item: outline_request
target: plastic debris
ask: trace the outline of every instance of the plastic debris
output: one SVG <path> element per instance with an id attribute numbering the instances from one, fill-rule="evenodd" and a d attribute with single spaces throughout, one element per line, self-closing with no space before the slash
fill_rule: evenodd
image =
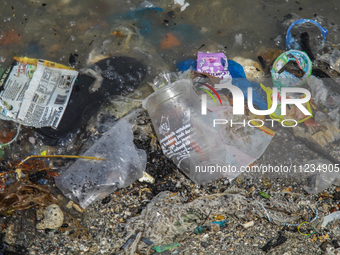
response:
<path id="1" fill-rule="evenodd" d="M 145 182 L 153 184 L 155 181 L 155 180 L 151 175 L 146 172 L 143 172 L 143 177 L 138 180 L 141 182 Z"/>
<path id="2" fill-rule="evenodd" d="M 340 185 L 339 166 L 333 164 L 327 160 L 312 160 L 307 162 L 304 166 L 305 174 L 309 170 L 312 174 L 306 177 L 308 184 L 302 187 L 310 194 L 315 194 L 321 192 L 326 189 L 332 184 L 336 185 Z"/>
<path id="3" fill-rule="evenodd" d="M 309 19 L 301 19 L 293 22 L 289 27 L 287 31 L 286 40 L 286 45 L 288 49 L 291 49 L 302 50 L 306 51 L 306 47 L 303 43 L 303 42 L 299 44 L 297 40 L 293 38 L 291 31 L 294 26 L 299 25 L 306 24 L 310 23 L 315 25 L 320 29 L 322 37 L 322 42 L 319 46 L 318 44 L 318 50 L 322 49 L 324 45 L 326 38 L 328 30 L 324 28 L 317 22 L 313 20 Z M 306 32 L 303 32 L 302 36 L 306 36 Z"/>
<path id="4" fill-rule="evenodd" d="M 248 228 L 254 225 L 254 221 L 251 221 L 247 222 L 241 225 L 245 228 Z"/>
<path id="5" fill-rule="evenodd" d="M 202 73 L 207 73 L 213 76 L 217 77 L 221 79 L 221 83 L 223 83 L 227 82 L 231 80 L 231 76 L 229 71 L 228 70 L 228 64 L 227 59 L 224 53 L 208 53 L 198 52 L 197 57 L 197 72 Z"/>
<path id="6" fill-rule="evenodd" d="M 225 165 L 225 160 L 226 150 L 219 136 L 218 130 L 212 127 L 213 120 L 213 116 L 209 111 L 206 116 L 201 114 L 201 103 L 200 99 L 193 88 L 191 79 L 177 81 L 158 90 L 152 94 L 143 101 L 143 108 L 145 108 L 150 116 L 159 141 L 164 154 L 169 158 L 189 177 L 194 181 L 200 184 L 221 177 L 223 173 L 219 172 L 212 174 L 203 173 L 197 170 L 197 166 L 205 167 L 208 165 Z M 205 134 L 209 134 L 208 138 Z"/>
<path id="7" fill-rule="evenodd" d="M 185 3 L 185 0 L 174 0 L 175 5 L 176 4 L 179 4 L 181 7 L 181 11 L 184 11 L 189 5 L 189 3 Z"/>
<path id="8" fill-rule="evenodd" d="M 339 74 L 340 72 L 340 53 L 339 49 L 334 49 L 328 53 L 326 53 L 317 58 L 319 59 L 318 60 L 328 64 L 331 68 L 332 69 L 336 70 Z"/>
<path id="9" fill-rule="evenodd" d="M 276 247 L 280 245 L 281 245 L 287 241 L 287 238 L 285 236 L 281 235 L 279 235 L 279 236 L 274 243 L 275 238 L 267 242 L 267 244 L 261 248 L 263 251 L 267 253 L 267 252 Z"/>
<path id="10" fill-rule="evenodd" d="M 340 211 L 335 211 L 337 212 L 334 212 L 324 217 L 324 219 L 321 226 L 323 228 L 325 228 L 329 222 L 330 222 L 337 219 L 340 220 Z"/>
<path id="11" fill-rule="evenodd" d="M 269 199 L 270 197 L 271 196 L 267 194 L 263 191 L 261 191 L 260 194 L 262 197 Z"/>
<path id="12" fill-rule="evenodd" d="M 79 159 L 58 177 L 55 178 L 56 185 L 64 194 L 67 197 L 78 203 L 84 209 L 93 202 L 102 199 L 117 189 L 123 187 L 127 187 L 136 180 L 142 177 L 146 164 L 146 154 L 144 150 L 135 149 L 133 142 L 133 134 L 131 126 L 125 119 L 121 119 L 107 132 L 86 151 L 83 156 L 92 155 L 97 155 L 107 160 L 105 161 L 90 161 Z"/>
<path id="13" fill-rule="evenodd" d="M 303 233 L 300 231 L 300 227 L 305 224 L 311 224 L 307 222 L 304 222 L 302 223 L 298 226 L 298 231 L 300 234 L 308 237 L 316 232 L 315 229 L 313 232 L 309 233 L 305 234 L 307 233 Z"/>
<path id="14" fill-rule="evenodd" d="M 243 68 L 240 64 L 232 60 L 228 60 L 228 69 L 232 77 L 232 85 L 239 87 L 242 91 L 246 99 L 248 99 L 248 88 L 253 88 L 253 102 L 255 106 L 262 110 L 267 110 L 267 105 L 266 94 L 262 89 L 259 83 L 255 82 L 252 82 L 248 81 Z"/>
<path id="15" fill-rule="evenodd" d="M 185 203 L 183 197 L 176 194 L 174 195 L 169 192 L 162 192 L 155 197 L 140 214 L 133 218 L 129 219 L 124 228 L 128 230 L 127 237 L 132 234 L 143 231 L 143 236 L 158 245 L 165 243 L 176 242 L 180 243 L 184 237 L 192 234 L 196 230 L 197 234 L 206 231 L 216 229 L 217 232 L 227 221 L 220 221 L 221 225 L 213 222 L 205 224 L 204 222 L 209 220 L 209 215 L 232 215 L 245 221 L 249 219 L 249 210 L 255 213 L 257 217 L 265 218 L 270 217 L 270 221 L 274 224 L 281 225 L 285 222 L 292 223 L 302 218 L 299 212 L 303 209 L 287 201 L 281 201 L 273 199 L 267 201 L 266 205 L 276 206 L 272 208 L 265 209 L 265 213 L 262 206 L 258 201 L 246 198 L 242 195 L 238 194 L 229 194 L 227 189 L 226 192 L 200 197 L 189 203 Z M 279 208 L 285 208 L 286 213 L 278 212 L 274 209 Z M 139 243 L 138 249 L 142 249 L 146 247 L 144 243 Z M 148 224 L 143 225 L 144 221 Z M 294 213 L 294 217 L 290 215 Z"/>
<path id="16" fill-rule="evenodd" d="M 295 50 L 290 50 L 282 54 L 276 59 L 274 63 L 271 71 L 273 82 L 274 87 L 280 88 L 283 87 L 295 87 L 300 86 L 306 82 L 308 77 L 312 74 L 312 63 L 310 59 L 307 54 L 301 51 Z"/>
<path id="17" fill-rule="evenodd" d="M 270 143 L 275 133 L 271 130 L 269 128 L 263 127 L 254 128 L 247 125 L 241 128 L 238 126 L 231 126 L 228 122 L 227 124 L 217 125 L 222 127 L 219 129 L 220 136 L 226 147 L 227 155 L 226 162 L 238 169 L 233 173 L 228 172 L 228 178 L 235 178 L 240 173 L 239 169 L 243 166 L 248 166 L 251 164 L 262 155 Z M 224 106 L 215 106 L 211 99 L 207 100 L 208 110 L 212 111 L 220 119 L 230 120 L 242 122 L 245 118 L 241 116 L 232 115 L 233 107 L 229 105 L 228 99 L 224 95 L 220 95 L 223 105 Z M 256 122 L 250 122 L 255 126 L 256 126 Z"/>
<path id="18" fill-rule="evenodd" d="M 129 239 L 126 242 L 120 249 L 120 250 L 124 250 L 132 243 L 133 243 L 137 236 L 137 234 L 132 234 L 134 235 L 131 235 Z M 140 240 L 146 244 L 147 245 L 153 245 L 153 242 L 143 237 L 142 236 Z"/>
<path id="19" fill-rule="evenodd" d="M 166 250 L 172 249 L 173 248 L 179 246 L 179 243 L 171 243 L 162 245 L 158 246 L 155 246 L 151 248 L 153 249 L 157 252 L 160 253 Z"/>
<path id="20" fill-rule="evenodd" d="M 228 221 L 226 218 L 225 220 L 219 221 L 213 221 L 212 224 L 217 224 L 221 227 L 225 227 Z"/>
<path id="21" fill-rule="evenodd" d="M 135 240 L 136 236 L 136 234 L 132 235 L 120 249 L 120 250 L 124 250 Z"/>
<path id="22" fill-rule="evenodd" d="M 63 115 L 69 100 L 72 89 L 78 75 L 78 71 L 72 70 L 65 66 L 48 61 L 25 58 L 14 58 L 16 59 L 10 68 L 6 70 L 5 74 L 2 76 L 0 86 L 4 88 L 0 93 L 0 101 L 1 111 L 0 118 L 7 120 L 11 120 L 27 126 L 33 126 L 37 128 L 44 127 L 50 127 L 57 128 Z M 16 94 L 12 95 L 15 90 Z"/>

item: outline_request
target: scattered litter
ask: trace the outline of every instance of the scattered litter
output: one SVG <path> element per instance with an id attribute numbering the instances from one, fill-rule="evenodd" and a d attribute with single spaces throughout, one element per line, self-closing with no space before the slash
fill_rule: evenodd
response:
<path id="1" fill-rule="evenodd" d="M 334 220 L 339 219 L 340 219 L 340 211 L 335 211 L 337 212 L 334 212 L 324 217 L 323 223 L 322 223 L 321 227 L 324 228 L 326 227 L 328 223 Z"/>
<path id="2" fill-rule="evenodd" d="M 189 3 L 185 3 L 185 0 L 174 0 L 175 5 L 176 4 L 179 4 L 181 7 L 181 11 L 184 11 L 189 5 Z"/>
<path id="3" fill-rule="evenodd" d="M 136 150 L 133 141 L 133 135 L 131 125 L 124 119 L 119 121 L 84 153 L 84 156 L 89 155 L 97 155 L 106 159 L 103 161 L 87 161 L 79 159 L 58 177 L 55 178 L 56 185 L 64 194 L 68 198 L 78 203 L 84 209 L 93 202 L 102 199 L 114 191 L 118 188 L 126 187 L 141 177 L 146 165 L 146 153 L 142 150 Z"/>
<path id="4" fill-rule="evenodd" d="M 309 19 L 301 19 L 294 21 L 289 27 L 287 31 L 286 40 L 286 47 L 289 49 L 303 50 L 307 52 L 310 51 L 307 43 L 304 43 L 303 37 L 304 37 L 308 36 L 308 40 L 309 42 L 309 34 L 303 30 L 298 41 L 292 35 L 291 31 L 294 26 L 300 26 L 304 24 L 306 25 L 311 24 L 313 24 L 317 26 L 320 30 L 322 38 L 322 42 L 318 45 L 317 46 L 317 50 L 319 50 L 323 49 L 325 42 L 328 30 L 324 28 L 317 22 L 313 20 Z M 300 44 L 299 43 L 300 40 Z"/>
<path id="5" fill-rule="evenodd" d="M 328 188 L 332 184 L 336 185 L 340 185 L 339 170 L 335 170 L 337 166 L 332 164 L 327 160 L 311 160 L 306 163 L 304 167 L 305 174 L 310 169 L 311 174 L 306 177 L 308 184 L 303 187 L 309 194 L 314 194 L 319 193 Z"/>
<path id="6" fill-rule="evenodd" d="M 78 71 L 70 70 L 68 67 L 44 60 L 40 60 L 25 58 L 14 58 L 17 59 L 5 73 L 1 79 L 0 85 L 5 89 L 0 92 L 0 99 L 1 111 L 0 118 L 7 120 L 12 120 L 26 126 L 33 126 L 37 128 L 44 127 L 50 127 L 57 128 L 63 115 L 69 100 L 72 89 L 78 75 Z M 17 92 L 13 96 L 13 91 Z"/>
<path id="7" fill-rule="evenodd" d="M 156 181 L 155 180 L 151 175 L 144 171 L 143 173 L 143 177 L 138 180 L 141 182 L 146 182 L 152 184 Z"/>
<path id="8" fill-rule="evenodd" d="M 267 242 L 267 244 L 261 248 L 263 251 L 267 253 L 267 252 L 276 247 L 280 245 L 281 245 L 287 241 L 287 238 L 285 236 L 281 235 L 279 235 L 279 236 L 274 243 L 275 238 Z"/>
<path id="9" fill-rule="evenodd" d="M 137 234 L 133 234 L 120 249 L 120 250 L 124 250 L 132 243 L 133 243 L 137 236 Z M 153 242 L 143 237 L 142 237 L 139 239 L 147 245 L 153 245 Z"/>
<path id="10" fill-rule="evenodd" d="M 168 243 L 170 244 L 166 244 L 158 246 L 155 246 L 151 249 L 154 249 L 156 252 L 160 253 L 166 250 L 172 249 L 173 248 L 179 246 L 179 243 Z"/>
<path id="11" fill-rule="evenodd" d="M 199 97 L 194 90 L 191 80 L 186 79 L 178 81 L 163 87 L 152 94 L 143 101 L 143 107 L 147 110 L 152 122 L 162 149 L 164 154 L 170 159 L 189 177 L 194 181 L 200 184 L 221 177 L 223 173 L 207 174 L 197 170 L 197 166 L 207 167 L 207 165 L 216 164 L 224 165 L 226 152 L 217 130 L 212 127 L 213 120 L 213 116 L 209 111 L 206 116 L 201 114 L 201 102 Z M 204 134 L 209 133 L 209 137 Z"/>
<path id="12" fill-rule="evenodd" d="M 313 114 L 311 106 L 309 101 L 303 104 L 303 106 L 307 108 L 308 112 L 312 114 L 307 116 L 306 115 L 302 113 L 300 109 L 295 106 L 297 105 L 286 105 L 286 115 L 281 115 L 282 110 L 281 107 L 281 94 L 279 91 L 277 94 L 277 107 L 275 111 L 269 115 L 273 120 L 281 122 L 285 120 L 285 125 L 288 126 L 296 125 L 296 123 L 301 123 L 306 121 L 313 117 L 312 113 Z M 273 91 L 272 89 L 261 84 L 261 86 L 267 95 L 268 110 L 272 107 L 273 101 Z M 299 98 L 303 98 L 305 95 L 300 97 L 297 93 L 295 97 Z"/>
<path id="13" fill-rule="evenodd" d="M 213 76 L 220 78 L 222 83 L 230 82 L 231 78 L 230 72 L 228 70 L 228 63 L 227 58 L 224 53 L 208 53 L 198 52 L 197 55 L 197 72 L 202 73 L 206 73 Z"/>
<path id="14" fill-rule="evenodd" d="M 312 63 L 307 54 L 301 51 L 294 50 L 290 50 L 282 54 L 276 59 L 274 63 L 271 71 L 273 82 L 274 87 L 280 88 L 283 87 L 295 87 L 303 85 L 311 74 L 312 70 Z"/>
<path id="15" fill-rule="evenodd" d="M 242 45 L 243 40 L 243 36 L 240 32 L 240 34 L 236 34 L 235 37 L 235 42 L 240 45 Z"/>
<path id="16" fill-rule="evenodd" d="M 315 230 L 311 233 L 307 234 L 303 233 L 300 231 L 300 227 L 305 224 L 311 224 L 307 222 L 305 222 L 301 223 L 298 227 L 298 232 L 302 235 L 309 237 L 310 236 L 316 232 Z"/>
<path id="17" fill-rule="evenodd" d="M 318 58 L 318 60 L 326 63 L 333 69 L 340 73 L 340 53 L 339 49 L 334 49 L 327 53 L 326 53 L 322 55 Z"/>
<path id="18" fill-rule="evenodd" d="M 285 222 L 292 222 L 301 219 L 300 211 L 303 209 L 290 203 L 272 199 L 267 202 L 275 206 L 270 209 L 265 209 L 263 205 L 256 200 L 246 198 L 239 194 L 220 193 L 215 196 L 205 196 L 188 203 L 184 203 L 184 199 L 178 194 L 174 195 L 169 192 L 162 192 L 155 196 L 143 211 L 136 217 L 129 219 L 125 227 L 128 236 L 138 232 L 143 231 L 143 236 L 158 245 L 165 243 L 176 242 L 180 243 L 183 239 L 183 236 L 191 235 L 192 233 L 201 234 L 207 231 L 216 229 L 216 231 L 225 226 L 227 220 L 215 221 L 205 224 L 205 220 L 209 222 L 209 215 L 232 215 L 249 222 L 249 211 L 254 212 L 258 217 L 267 218 L 274 224 L 281 225 Z M 147 248 L 143 243 L 139 243 L 138 250 Z M 274 209 L 285 208 L 285 213 Z"/>
<path id="19" fill-rule="evenodd" d="M 241 225 L 245 228 L 248 228 L 253 226 L 254 225 L 254 221 L 250 221 L 248 222 L 247 222 Z"/>

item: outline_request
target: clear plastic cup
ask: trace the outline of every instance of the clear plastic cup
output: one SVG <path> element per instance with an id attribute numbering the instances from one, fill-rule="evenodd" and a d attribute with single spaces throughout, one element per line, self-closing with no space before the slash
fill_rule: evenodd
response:
<path id="1" fill-rule="evenodd" d="M 222 176 L 224 172 L 216 172 L 216 166 L 226 166 L 226 150 L 218 131 L 218 129 L 213 127 L 214 114 L 208 111 L 207 115 L 201 115 L 201 100 L 194 90 L 190 79 L 186 79 L 177 81 L 160 89 L 152 94 L 143 101 L 143 107 L 148 111 L 164 154 L 169 158 L 188 176 L 194 181 L 199 184 L 216 179 Z M 208 168 L 212 171 L 207 172 Z"/>

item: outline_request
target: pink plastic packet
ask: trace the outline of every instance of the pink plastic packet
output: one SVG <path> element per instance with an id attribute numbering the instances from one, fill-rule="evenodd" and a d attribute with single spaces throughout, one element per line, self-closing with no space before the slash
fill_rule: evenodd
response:
<path id="1" fill-rule="evenodd" d="M 228 70 L 228 65 L 227 58 L 224 53 L 210 53 L 198 52 L 197 59 L 197 72 L 210 74 L 211 75 L 222 79 L 223 81 L 232 78 L 229 71 Z"/>

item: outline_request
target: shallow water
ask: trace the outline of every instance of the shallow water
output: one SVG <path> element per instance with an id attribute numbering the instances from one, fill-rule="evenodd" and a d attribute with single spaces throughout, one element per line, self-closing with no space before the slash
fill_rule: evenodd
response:
<path id="1" fill-rule="evenodd" d="M 340 45 L 340 18 L 338 14 L 339 2 L 335 0 L 330 0 L 325 3 L 321 1 L 264 0 L 224 1 L 220 0 L 212 1 L 186 1 L 186 8 L 171 1 L 122 1 L 100 0 L 96 1 L 62 0 L 58 1 L 48 0 L 15 0 L 0 2 L 0 68 L 5 69 L 10 65 L 14 56 L 24 56 L 49 60 L 68 65 L 70 54 L 76 54 L 76 63 L 75 68 L 78 70 L 105 57 L 112 56 L 127 56 L 134 57 L 144 62 L 148 67 L 149 76 L 145 81 L 145 85 L 161 72 L 168 71 L 176 71 L 176 62 L 189 59 L 196 59 L 198 50 L 214 52 L 220 51 L 225 53 L 228 58 L 241 57 L 251 58 L 256 62 L 259 52 L 272 48 L 286 50 L 285 40 L 286 30 L 279 20 L 286 15 L 294 13 L 301 18 L 307 18 L 315 20 L 328 29 L 326 45 Z M 25 145 L 18 145 L 16 150 L 24 154 L 41 153 L 43 147 L 34 149 L 26 140 Z M 170 46 L 163 41 L 170 34 L 175 37 L 174 42 Z M 139 94 L 144 97 L 151 92 L 150 88 Z M 58 153 L 66 152 L 59 149 Z"/>
<path id="2" fill-rule="evenodd" d="M 224 51 L 229 59 L 238 56 L 248 57 L 256 60 L 258 51 L 263 48 L 285 48 L 285 32 L 278 25 L 278 19 L 290 13 L 294 13 L 303 18 L 308 18 L 316 20 L 329 30 L 327 41 L 338 45 L 340 18 L 338 14 L 339 2 L 335 0 L 323 1 L 262 0 L 228 1 L 186 1 L 190 4 L 182 12 L 179 4 L 175 4 L 171 1 L 111 1 L 107 0 L 91 1 L 67 0 L 54 1 L 48 0 L 17 0 L 13 1 L 3 1 L 0 5 L 0 45 L 0 53 L 1 67 L 5 68 L 11 63 L 13 55 L 47 59 L 67 65 L 70 53 L 78 53 L 80 63 L 76 68 L 84 67 L 89 60 L 89 55 L 93 49 L 103 46 L 105 40 L 105 49 L 100 49 L 104 54 L 139 55 L 146 58 L 154 57 L 149 62 L 151 66 L 160 66 L 173 71 L 176 61 L 196 57 L 197 49 L 209 51 Z M 160 49 L 160 44 L 165 35 L 170 32 L 174 34 L 180 41 L 180 45 L 171 49 Z M 132 45 L 124 46 L 124 39 L 111 33 L 120 28 L 128 28 L 132 33 Z M 138 10 L 153 4 L 165 10 L 161 12 L 149 11 L 131 14 L 131 10 Z M 137 36 L 138 31 L 141 37 Z"/>

